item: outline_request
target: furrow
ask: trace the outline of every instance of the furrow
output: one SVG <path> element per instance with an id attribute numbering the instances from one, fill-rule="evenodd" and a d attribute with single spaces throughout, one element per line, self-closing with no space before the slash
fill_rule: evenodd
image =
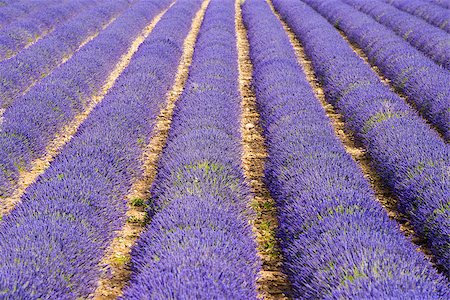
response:
<path id="1" fill-rule="evenodd" d="M 182 51 L 183 42 L 190 29 L 191 22 L 201 5 L 201 1 L 179 0 L 164 15 L 147 39 L 142 43 L 129 64 L 100 104 L 95 108 L 74 136 L 52 163 L 47 171 L 28 189 L 19 205 L 0 224 L 0 252 L 4 259 L 0 263 L 0 281 L 2 285 L 1 296 L 29 299 L 31 295 L 56 298 L 88 298 L 93 296 L 102 272 L 101 264 L 105 251 L 125 222 L 127 207 L 125 199 L 136 181 L 144 174 L 140 159 L 151 137 L 158 115 L 163 108 L 177 72 Z M 140 8 L 147 12 L 149 2 Z M 18 229 L 22 234 L 14 234 Z"/>
<path id="2" fill-rule="evenodd" d="M 177 102 L 168 136 L 166 145 L 158 162 L 158 172 L 150 190 L 147 211 L 151 219 L 132 251 L 132 273 L 129 286 L 125 289 L 123 299 L 139 299 L 144 298 L 165 299 L 169 298 L 180 299 L 256 299 L 256 281 L 260 266 L 254 238 L 249 220 L 252 216 L 249 206 L 249 188 L 245 181 L 241 164 L 242 148 L 240 126 L 240 103 L 235 25 L 235 3 L 231 1 L 212 0 L 206 11 L 199 33 L 185 89 Z"/>
<path id="3" fill-rule="evenodd" d="M 246 29 L 242 21 L 241 0 L 236 0 L 236 21 L 237 43 L 239 66 L 239 81 L 242 104 L 241 130 L 243 142 L 243 155 L 242 159 L 244 174 L 250 185 L 253 195 L 251 204 L 257 215 L 252 225 L 258 242 L 258 253 L 261 258 L 262 266 L 257 283 L 260 296 L 264 299 L 288 299 L 289 289 L 289 283 L 281 268 L 281 254 L 275 234 L 278 227 L 277 209 L 268 189 L 263 180 L 264 174 L 264 164 L 267 157 L 267 153 L 260 123 L 260 118 L 256 104 L 256 96 L 251 86 L 252 76 L 252 66 L 249 56 L 249 46 Z"/>
<path id="4" fill-rule="evenodd" d="M 44 155 L 31 162 L 29 171 L 20 172 L 16 188 L 10 197 L 4 198 L 0 203 L 0 217 L 8 213 L 18 203 L 25 192 L 28 186 L 34 183 L 39 176 L 44 173 L 56 156 L 60 153 L 63 148 L 73 137 L 81 125 L 87 118 L 93 110 L 103 99 L 108 92 L 113 86 L 117 79 L 130 62 L 132 57 L 142 43 L 152 31 L 164 13 L 164 11 L 158 14 L 142 31 L 135 40 L 131 44 L 127 52 L 122 55 L 117 63 L 110 73 L 98 92 L 94 95 L 81 113 L 77 115 L 56 134 L 46 147 Z"/>
<path id="5" fill-rule="evenodd" d="M 396 197 L 398 211 L 408 216 L 416 234 L 426 240 L 428 248 L 432 251 L 441 270 L 447 273 L 448 267 L 448 202 L 449 183 L 448 170 L 450 153 L 446 143 L 396 94 L 389 90 L 372 70 L 351 48 L 348 44 L 329 22 L 335 23 L 335 19 L 330 16 L 328 21 L 312 8 L 326 14 L 331 14 L 344 4 L 337 2 L 332 2 L 337 6 L 329 5 L 324 10 L 323 1 L 305 0 L 314 8 L 302 3 L 296 3 L 274 0 L 275 7 L 302 43 L 306 53 L 313 63 L 314 69 L 324 88 L 327 102 L 331 103 L 345 119 L 346 127 L 365 148 L 370 158 L 370 162 L 385 184 Z M 339 25 L 353 20 L 341 11 Z"/>
<path id="6" fill-rule="evenodd" d="M 85 9 L 90 9 L 97 4 L 100 0 L 94 1 L 79 0 L 75 1 L 67 1 L 49 6 L 44 6 L 40 9 L 20 20 L 12 23 L 6 26 L 0 30 L 0 38 L 3 42 L 0 46 L 0 61 L 11 59 L 23 50 L 28 48 L 36 44 L 40 40 L 55 30 L 59 26 L 75 16 Z"/>
<path id="7" fill-rule="evenodd" d="M 99 280 L 99 285 L 94 294 L 94 299 L 113 299 L 121 295 L 124 287 L 128 281 L 131 273 L 129 266 L 131 253 L 131 249 L 142 232 L 147 218 L 145 211 L 139 203 L 150 196 L 148 191 L 156 175 L 156 169 L 159 157 L 166 142 L 175 105 L 184 88 L 187 78 L 190 64 L 191 64 L 196 40 L 205 12 L 210 0 L 207 0 L 203 2 L 201 7 L 194 18 L 189 32 L 183 44 L 183 52 L 175 78 L 174 84 L 167 95 L 167 101 L 166 105 L 158 117 L 150 141 L 146 147 L 141 158 L 143 171 L 142 177 L 133 183 L 129 193 L 126 197 L 127 201 L 127 210 L 126 215 L 128 220 L 120 230 L 106 251 L 101 263 L 108 271 L 108 276 L 104 276 Z"/>
<path id="8" fill-rule="evenodd" d="M 13 58 L 0 64 L 0 76 L 2 80 L 0 83 L 0 107 L 5 108 L 9 106 L 19 97 L 24 95 L 36 84 L 49 75 L 72 57 L 88 43 L 98 36 L 101 32 L 110 26 L 117 18 L 130 4 L 126 1 L 121 0 L 112 4 L 108 3 L 102 4 L 84 13 L 58 28 L 44 39 L 31 48 L 23 51 Z"/>
<path id="9" fill-rule="evenodd" d="M 371 159 L 361 142 L 356 139 L 353 134 L 346 125 L 343 115 L 337 111 L 333 105 L 327 102 L 323 88 L 314 71 L 311 60 L 308 58 L 302 45 L 291 29 L 276 11 L 271 6 L 274 13 L 278 17 L 284 28 L 296 53 L 297 59 L 299 64 L 302 68 L 309 83 L 313 90 L 316 97 L 320 102 L 331 122 L 335 134 L 341 141 L 346 151 L 358 165 L 359 169 L 370 183 L 372 189 L 375 193 L 376 199 L 385 209 L 390 218 L 398 222 L 401 230 L 405 235 L 417 245 L 418 249 L 426 255 L 428 260 L 435 262 L 435 260 L 427 246 L 425 240 L 419 237 L 414 231 L 406 215 L 400 213 L 397 209 L 398 200 L 384 183 L 382 179 L 371 164 Z M 377 73 L 383 83 L 393 91 L 395 90 L 389 85 L 389 80 L 384 77 L 376 66 L 371 66 L 372 70 Z M 363 51 L 349 42 L 352 47 L 353 51 L 357 54 L 370 66 Z M 343 37 L 347 42 L 348 40 L 344 35 Z"/>
<path id="10" fill-rule="evenodd" d="M 328 299 L 342 298 L 350 299 L 406 297 L 410 294 L 421 295 L 426 298 L 447 295 L 446 282 L 405 237 L 398 229 L 398 224 L 390 219 L 380 204 L 360 168 L 348 153 L 337 136 L 323 107 L 316 97 L 283 26 L 264 0 L 247 0 L 243 7 L 244 22 L 247 26 L 250 45 L 250 56 L 253 66 L 253 82 L 269 155 L 266 164 L 266 183 L 277 205 L 279 225 L 278 234 L 283 255 L 283 268 L 291 281 L 293 298 Z M 314 23 L 315 17 L 310 11 L 300 14 L 293 2 L 276 1 L 278 6 L 285 5 L 283 13 L 289 12 L 297 23 L 308 27 L 311 39 L 316 39 L 325 28 Z M 335 43 L 329 45 L 332 58 Z M 321 52 L 329 49 L 318 47 Z M 406 268 L 409 272 L 403 273 Z"/>

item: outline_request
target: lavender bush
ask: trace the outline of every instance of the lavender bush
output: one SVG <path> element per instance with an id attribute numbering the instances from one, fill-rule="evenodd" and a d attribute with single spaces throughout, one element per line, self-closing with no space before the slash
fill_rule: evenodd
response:
<path id="1" fill-rule="evenodd" d="M 450 1 L 448 0 L 424 0 L 426 1 L 440 6 L 441 7 L 448 9 L 450 9 Z"/>
<path id="2" fill-rule="evenodd" d="M 429 23 L 444 30 L 450 34 L 450 11 L 439 6 L 422 0 L 382 0 L 401 10 L 423 19 Z"/>
<path id="3" fill-rule="evenodd" d="M 92 8 L 76 17 L 72 20 L 62 25 L 43 39 L 37 42 L 34 46 L 23 50 L 16 56 L 0 64 L 0 107 L 4 108 L 10 105 L 14 100 L 25 92 L 32 84 L 46 76 L 67 57 L 73 54 L 85 39 L 101 30 L 102 26 L 106 25 L 112 18 L 117 16 L 129 6 L 127 0 L 115 0 L 117 1 L 104 3 Z"/>
<path id="4" fill-rule="evenodd" d="M 93 41 L 84 47 L 72 57 L 70 61 L 58 68 L 32 88 L 28 93 L 18 99 L 5 111 L 0 136 L 0 197 L 7 197 L 15 188 L 20 171 L 29 169 L 32 161 L 43 154 L 47 145 L 59 130 L 70 122 L 78 114 L 82 112 L 91 101 L 92 97 L 102 86 L 121 57 L 128 49 L 134 40 L 151 21 L 164 7 L 169 5 L 169 0 L 162 2 L 155 0 L 143 0 L 135 4 L 117 19 Z"/>
<path id="5" fill-rule="evenodd" d="M 428 245 L 448 276 L 450 269 L 450 211 L 449 207 L 450 193 L 450 179 L 448 166 L 450 165 L 450 149 L 440 137 L 424 123 L 422 119 L 395 94 L 388 89 L 371 69 L 349 46 L 332 26 L 314 10 L 301 2 L 282 0 L 275 0 L 274 5 L 302 42 L 306 52 L 312 61 L 317 75 L 323 84 L 328 99 L 344 117 L 347 125 L 363 143 L 378 173 L 386 184 L 398 198 L 398 209 L 409 217 L 417 234 L 427 239 Z M 322 13 L 335 11 L 334 6 L 335 2 L 328 2 L 326 7 L 323 1 L 307 0 Z M 348 16 L 357 21 L 351 11 L 347 11 Z M 339 25 L 347 18 L 342 14 Z"/>
<path id="6" fill-rule="evenodd" d="M 18 19 L 26 17 L 29 14 L 40 8 L 46 7 L 53 4 L 58 2 L 58 0 L 34 1 L 22 1 L 4 0 L 0 0 L 0 28 L 5 26 Z"/>
<path id="7" fill-rule="evenodd" d="M 392 6 L 381 1 L 359 0 L 344 0 L 342 1 L 369 15 L 377 21 L 393 31 L 413 46 L 425 54 L 439 65 L 450 70 L 450 35 L 442 30 L 431 25 L 422 20 L 407 13 L 401 11 Z M 450 20 L 450 13 L 448 16 Z"/>
<path id="8" fill-rule="evenodd" d="M 84 9 L 86 9 L 95 4 L 97 1 L 80 0 L 64 2 L 56 5 L 47 6 L 44 2 L 41 7 L 37 10 L 24 18 L 10 24 L 0 29 L 0 62 L 12 56 L 33 42 L 41 36 L 47 33 L 59 25 L 80 12 Z"/>
<path id="9" fill-rule="evenodd" d="M 359 168 L 337 138 L 321 105 L 315 97 L 302 70 L 299 66 L 291 44 L 280 23 L 264 0 L 247 0 L 243 7 L 243 15 L 250 44 L 250 54 L 254 69 L 253 81 L 268 151 L 268 160 L 266 164 L 266 182 L 278 208 L 279 234 L 285 271 L 288 275 L 292 286 L 294 299 L 408 299 L 412 296 L 424 299 L 438 298 L 450 295 L 446 280 L 435 271 L 425 258 L 400 232 L 396 223 L 388 218 L 387 214 L 375 198 L 374 194 Z M 296 14 L 296 20 L 304 22 L 303 16 Z"/>
<path id="10" fill-rule="evenodd" d="M 148 213 L 152 217 L 151 222 L 140 237 L 132 252 L 132 275 L 130 286 L 125 290 L 124 299 L 256 299 L 256 278 L 260 267 L 256 252 L 256 246 L 248 220 L 248 203 L 249 189 L 245 183 L 241 167 L 240 100 L 238 88 L 238 73 L 234 5 L 233 1 L 212 0 L 207 9 L 197 42 L 187 84 L 174 112 L 173 119 L 167 143 L 158 166 L 158 174 L 151 191 Z"/>
<path id="11" fill-rule="evenodd" d="M 410 102 L 414 104 L 419 113 L 438 129 L 444 136 L 446 140 L 450 142 L 450 85 L 446 84 L 450 79 L 450 72 L 441 68 L 417 50 L 409 45 L 401 38 L 368 16 L 337 0 L 327 1 L 315 1 L 304 1 L 311 4 L 318 10 L 332 23 L 345 32 L 349 39 L 361 47 L 373 64 L 379 67 L 385 76 L 391 80 L 393 85 L 407 95 Z"/>
<path id="12" fill-rule="evenodd" d="M 176 3 L 163 17 L 149 37 L 141 45 L 128 66 L 103 101 L 91 114 L 71 141 L 43 175 L 30 187 L 20 203 L 0 224 L 0 299 L 85 299 L 93 292 L 100 274 L 99 263 L 106 248 L 114 236 L 114 231 L 120 229 L 124 222 L 126 206 L 124 199 L 134 181 L 141 176 L 140 160 L 145 144 L 149 142 L 158 115 L 165 103 L 167 93 L 173 82 L 182 50 L 183 41 L 190 28 L 190 22 L 200 5 L 200 1 L 182 0 Z M 149 1 L 144 7 L 149 7 Z"/>

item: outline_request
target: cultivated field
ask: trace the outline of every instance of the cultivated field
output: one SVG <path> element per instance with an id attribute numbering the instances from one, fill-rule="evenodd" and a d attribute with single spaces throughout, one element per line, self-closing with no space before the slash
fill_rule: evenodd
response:
<path id="1" fill-rule="evenodd" d="M 0 299 L 450 299 L 450 0 L 0 0 Z"/>

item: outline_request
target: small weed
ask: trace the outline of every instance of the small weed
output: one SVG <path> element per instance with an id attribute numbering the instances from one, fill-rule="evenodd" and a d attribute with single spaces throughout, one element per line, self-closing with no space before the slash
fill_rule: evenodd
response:
<path id="1" fill-rule="evenodd" d="M 137 143 L 139 146 L 140 147 L 144 147 L 145 145 L 145 138 L 141 137 L 137 139 Z"/>
<path id="2" fill-rule="evenodd" d="M 131 198 L 130 204 L 135 207 L 142 207 L 146 206 L 145 204 L 145 200 L 141 198 L 133 198 L 132 200 Z"/>
<path id="3" fill-rule="evenodd" d="M 262 221 L 261 220 L 260 226 L 259 226 L 262 231 L 266 231 L 270 232 L 271 230 L 271 222 L 269 221 L 264 221 L 266 220 Z"/>
<path id="4" fill-rule="evenodd" d="M 144 221 L 142 220 L 138 217 L 134 216 L 130 216 L 129 218 L 128 216 L 127 222 L 133 224 L 144 224 Z"/>
<path id="5" fill-rule="evenodd" d="M 111 259 L 111 263 L 118 266 L 122 266 L 126 264 L 130 261 L 130 258 L 127 256 L 119 254 L 117 254 Z"/>
<path id="6" fill-rule="evenodd" d="M 348 284 L 348 282 L 354 283 L 356 279 L 367 277 L 367 275 L 366 275 L 355 266 L 352 271 L 344 271 L 345 276 L 344 274 L 342 281 L 341 279 L 341 284 L 349 285 Z"/>
<path id="7" fill-rule="evenodd" d="M 274 203 L 269 201 L 266 201 L 262 203 L 261 206 L 262 208 L 266 210 L 270 210 L 274 207 Z"/>

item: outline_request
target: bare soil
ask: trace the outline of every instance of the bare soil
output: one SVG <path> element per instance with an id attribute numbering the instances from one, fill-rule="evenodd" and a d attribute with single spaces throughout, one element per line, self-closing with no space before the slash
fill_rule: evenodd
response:
<path id="1" fill-rule="evenodd" d="M 417 246 L 417 251 L 423 252 L 429 261 L 435 262 L 430 250 L 426 246 L 425 241 L 416 235 L 407 217 L 399 212 L 398 213 L 397 206 L 398 200 L 384 183 L 382 179 L 372 165 L 370 156 L 362 145 L 362 143 L 355 138 L 352 132 L 346 129 L 344 118 L 331 104 L 326 101 L 325 94 L 320 82 L 316 77 L 311 60 L 307 56 L 301 43 L 296 37 L 294 33 L 275 10 L 271 4 L 272 9 L 282 23 L 287 33 L 296 53 L 299 64 L 302 68 L 317 98 L 325 110 L 336 135 L 341 141 L 347 153 L 348 152 L 360 168 L 365 178 L 369 181 L 372 188 L 375 192 L 376 199 L 385 209 L 390 218 L 397 221 L 401 232 Z M 350 42 L 344 34 L 340 32 L 342 36 L 349 44 L 355 53 L 365 61 L 379 77 L 382 82 L 386 85 L 394 92 L 396 91 L 392 86 L 390 80 L 384 77 L 376 66 L 371 66 L 367 57 L 362 50 Z M 398 95 L 401 97 L 406 100 L 403 95 Z"/>
<path id="2" fill-rule="evenodd" d="M 360 145 L 360 149 L 364 152 L 361 160 L 354 159 L 358 162 L 363 171 L 365 177 L 370 181 L 372 188 L 375 192 L 377 199 L 387 211 L 390 218 L 395 220 L 399 223 L 400 229 L 417 247 L 417 251 L 424 253 L 427 259 L 440 271 L 439 265 L 436 265 L 436 259 L 427 246 L 425 240 L 416 234 L 407 216 L 401 213 L 397 209 L 398 199 L 383 182 L 382 178 L 378 174 L 375 169 L 371 164 L 370 156 L 363 149 Z M 389 79 L 384 76 L 377 66 L 372 65 L 362 49 L 354 43 L 349 40 L 341 30 L 338 31 L 354 52 L 377 74 L 379 78 L 391 91 L 395 93 L 415 110 L 418 111 L 414 106 L 402 92 L 394 87 Z M 346 134 L 352 144 L 356 144 L 361 145 L 361 141 L 354 138 L 350 132 L 346 132 Z M 443 137 L 435 127 L 429 124 L 427 120 L 423 119 L 431 128 L 435 129 L 438 134 L 443 138 Z M 342 115 L 337 114 L 342 123 L 342 129 L 343 131 L 345 126 L 344 124 Z"/>
<path id="3" fill-rule="evenodd" d="M 345 41 L 346 41 L 354 52 L 376 73 L 383 84 L 389 88 L 392 92 L 397 94 L 406 104 L 410 106 L 412 110 L 418 112 L 420 111 L 414 103 L 402 92 L 400 88 L 395 87 L 390 79 L 384 76 L 380 69 L 375 65 L 371 63 L 369 59 L 364 52 L 359 46 L 354 43 L 350 41 L 343 31 L 339 29 L 337 30 Z M 446 141 L 446 139 L 440 130 L 426 119 L 422 117 L 422 120 L 442 138 L 442 140 Z M 421 115 L 418 113 L 419 117 Z"/>
<path id="4" fill-rule="evenodd" d="M 93 110 L 103 99 L 109 90 L 114 84 L 117 79 L 129 63 L 131 58 L 147 35 L 148 28 L 145 28 L 141 34 L 132 44 L 128 50 L 120 59 L 112 71 L 99 91 L 93 97 L 83 112 L 78 115 L 58 132 L 55 135 L 52 141 L 48 144 L 44 155 L 36 159 L 31 163 L 31 167 L 29 171 L 20 172 L 17 188 L 11 196 L 2 200 L 0 204 L 0 217 L 10 212 L 21 199 L 27 188 L 36 181 L 39 176 L 44 173 L 56 156 L 61 152 L 63 148 L 72 138 L 78 130 L 81 125 L 87 118 Z M 99 34 L 97 33 L 84 40 L 83 45 L 95 38 Z M 112 19 L 105 27 L 110 25 L 113 21 Z M 0 115 L 0 127 L 2 119 Z M 68 57 L 64 62 L 69 59 Z"/>
<path id="5" fill-rule="evenodd" d="M 150 140 L 144 151 L 142 158 L 142 167 L 143 173 L 140 179 L 134 183 L 127 197 L 128 202 L 127 221 L 120 231 L 116 232 L 116 237 L 107 249 L 100 265 L 105 272 L 99 281 L 98 286 L 93 296 L 94 299 L 115 299 L 123 293 L 123 289 L 129 280 L 131 274 L 130 263 L 131 256 L 130 253 L 131 249 L 144 229 L 146 221 L 146 214 L 143 206 L 135 206 L 131 203 L 137 199 L 145 200 L 150 197 L 149 190 L 156 175 L 158 161 L 167 139 L 175 104 L 179 97 L 183 91 L 188 75 L 194 51 L 194 48 L 207 6 L 208 7 L 210 0 L 205 0 L 194 18 L 191 28 L 183 44 L 183 52 L 173 86 L 167 95 L 166 105 L 161 112 L 157 119 L 154 131 Z M 158 15 L 152 23 L 153 27 L 167 10 Z"/>
<path id="6" fill-rule="evenodd" d="M 266 299 L 288 299 L 290 287 L 287 277 L 282 271 L 282 257 L 278 242 L 275 235 L 278 225 L 276 206 L 263 180 L 264 174 L 264 164 L 267 157 L 267 152 L 261 127 L 259 123 L 260 116 L 257 110 L 255 94 L 251 87 L 252 73 L 253 68 L 249 56 L 249 46 L 246 30 L 242 20 L 240 1 L 236 0 L 236 21 L 237 43 L 239 59 L 239 82 L 242 101 L 242 114 L 241 125 L 243 149 L 242 165 L 244 170 L 244 174 L 254 195 L 251 205 L 256 213 L 256 218 L 252 223 L 253 229 L 258 245 L 258 253 L 262 262 L 262 270 L 257 281 L 259 297 Z"/>

